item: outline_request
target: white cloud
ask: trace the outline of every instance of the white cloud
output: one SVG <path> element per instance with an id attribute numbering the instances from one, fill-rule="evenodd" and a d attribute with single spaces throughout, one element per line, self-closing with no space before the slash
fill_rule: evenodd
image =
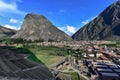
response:
<path id="1" fill-rule="evenodd" d="M 81 27 L 78 28 L 73 26 L 67 25 L 66 26 L 60 27 L 58 27 L 58 28 L 66 33 L 71 36 L 72 35 Z M 81 26 L 82 26 L 88 23 L 96 17 L 95 15 L 94 17 L 92 17 L 88 19 L 86 19 L 86 20 L 81 22 Z"/>
<path id="2" fill-rule="evenodd" d="M 22 0 L 13 0 L 13 1 L 8 3 L 3 0 L 0 0 L 0 13 L 11 13 L 23 15 L 25 14 L 25 12 L 18 9 L 17 2 L 20 2 Z"/>
<path id="3" fill-rule="evenodd" d="M 88 23 L 96 17 L 95 15 L 94 17 L 92 17 L 81 22 L 83 26 L 84 25 Z"/>
<path id="4" fill-rule="evenodd" d="M 66 33 L 71 36 L 72 35 L 73 35 L 78 29 L 73 26 L 67 25 L 63 27 L 58 27 L 58 28 Z"/>
<path id="5" fill-rule="evenodd" d="M 67 26 L 67 31 L 71 33 L 75 33 L 76 32 L 76 28 L 72 26 L 67 25 L 69 26 Z"/>
<path id="6" fill-rule="evenodd" d="M 17 23 L 18 21 L 18 20 L 11 18 L 9 22 L 12 23 Z"/>
<path id="7" fill-rule="evenodd" d="M 3 25 L 4 27 L 17 30 L 20 29 L 15 26 L 12 26 L 8 24 Z"/>

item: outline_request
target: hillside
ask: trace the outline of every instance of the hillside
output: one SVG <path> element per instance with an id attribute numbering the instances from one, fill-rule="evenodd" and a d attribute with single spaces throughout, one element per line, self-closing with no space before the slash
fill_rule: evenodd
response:
<path id="1" fill-rule="evenodd" d="M 16 32 L 16 30 L 11 30 L 13 29 L 6 28 L 2 26 L 0 26 L 0 39 L 7 37 L 9 37 L 13 36 Z"/>
<path id="2" fill-rule="evenodd" d="M 118 1 L 114 3 L 108 7 L 97 17 L 89 23 L 88 24 L 84 26 L 75 33 L 72 37 L 73 39 L 78 40 L 120 40 L 120 31 L 119 33 L 120 29 L 120 1 Z"/>

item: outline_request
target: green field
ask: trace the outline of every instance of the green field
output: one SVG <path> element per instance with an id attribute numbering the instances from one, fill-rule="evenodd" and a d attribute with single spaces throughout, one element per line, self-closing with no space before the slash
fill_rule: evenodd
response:
<path id="1" fill-rule="evenodd" d="M 39 46 L 41 47 L 33 47 L 35 48 L 31 47 L 33 48 L 29 47 L 28 49 L 34 54 L 35 54 L 36 57 L 45 64 L 48 65 L 50 65 L 58 62 L 62 60 L 64 60 L 62 59 L 66 56 L 67 52 L 67 51 L 61 48 L 55 47 L 45 47 Z"/>
<path id="2" fill-rule="evenodd" d="M 78 73 L 76 72 L 68 72 L 70 73 L 66 73 L 64 74 L 68 74 L 72 76 L 72 80 L 80 80 L 79 77 Z"/>
<path id="3" fill-rule="evenodd" d="M 42 63 L 48 66 L 53 64 L 59 62 L 64 59 L 67 54 L 67 53 L 66 49 L 52 46 L 42 46 L 30 45 L 32 46 L 27 46 L 20 48 L 22 47 L 18 48 L 17 46 L 18 50 L 17 52 L 20 53 L 25 53 L 30 54 L 32 55 L 28 58 L 33 60 L 34 60 L 34 61 Z"/>

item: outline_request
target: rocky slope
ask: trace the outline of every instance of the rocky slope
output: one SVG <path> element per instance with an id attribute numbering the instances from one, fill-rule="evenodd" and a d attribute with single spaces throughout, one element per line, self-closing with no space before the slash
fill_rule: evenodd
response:
<path id="1" fill-rule="evenodd" d="M 48 40 L 63 41 L 72 40 L 69 36 L 60 30 L 50 22 L 47 18 L 42 15 L 38 15 L 33 13 L 29 13 L 31 14 L 27 14 L 24 19 L 24 21 L 21 28 L 17 33 L 16 35 L 12 36 L 12 38 L 20 38 L 28 40 L 32 40 L 33 41 L 42 39 L 44 40 Z"/>
<path id="2" fill-rule="evenodd" d="M 0 39 L 7 37 L 14 36 L 12 35 L 16 34 L 16 30 L 11 30 L 13 29 L 6 28 L 2 26 L 0 26 Z"/>
<path id="3" fill-rule="evenodd" d="M 19 49 L 11 48 L 12 49 L 5 47 L 7 46 L 0 46 L 0 80 L 55 80 L 53 75 L 49 69 L 44 65 L 43 64 L 39 64 L 33 61 L 28 59 L 29 56 L 27 56 L 30 55 L 28 51 L 28 54 L 28 55 L 24 54 L 25 53 L 21 53 L 21 54 L 17 52 L 17 50 L 21 51 Z"/>
<path id="4" fill-rule="evenodd" d="M 86 25 L 84 26 L 75 33 L 72 37 L 73 39 L 78 40 L 120 40 L 120 0 L 114 3 L 108 7 L 97 17 L 92 21 Z"/>

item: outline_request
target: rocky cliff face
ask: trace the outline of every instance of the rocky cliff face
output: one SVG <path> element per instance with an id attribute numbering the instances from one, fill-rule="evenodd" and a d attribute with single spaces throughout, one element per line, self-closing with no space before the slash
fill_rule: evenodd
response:
<path id="1" fill-rule="evenodd" d="M 97 17 L 92 21 L 86 25 L 84 26 L 75 33 L 72 37 L 73 39 L 78 40 L 120 40 L 120 1 L 118 1 L 114 3 L 107 8 Z"/>
<path id="2" fill-rule="evenodd" d="M 0 26 L 0 39 L 7 37 L 9 37 L 13 36 L 16 32 L 16 30 L 11 30 L 13 29 L 6 28 L 2 26 Z"/>
<path id="3" fill-rule="evenodd" d="M 21 28 L 17 33 L 17 34 L 12 37 L 13 38 L 20 38 L 28 40 L 32 40 L 32 41 L 41 39 L 45 40 L 49 40 L 50 38 L 50 40 L 61 41 L 65 41 L 72 40 L 69 36 L 60 30 L 50 22 L 47 18 L 42 15 L 39 15 L 31 13 L 29 14 L 27 14 L 24 19 L 24 21 Z"/>

